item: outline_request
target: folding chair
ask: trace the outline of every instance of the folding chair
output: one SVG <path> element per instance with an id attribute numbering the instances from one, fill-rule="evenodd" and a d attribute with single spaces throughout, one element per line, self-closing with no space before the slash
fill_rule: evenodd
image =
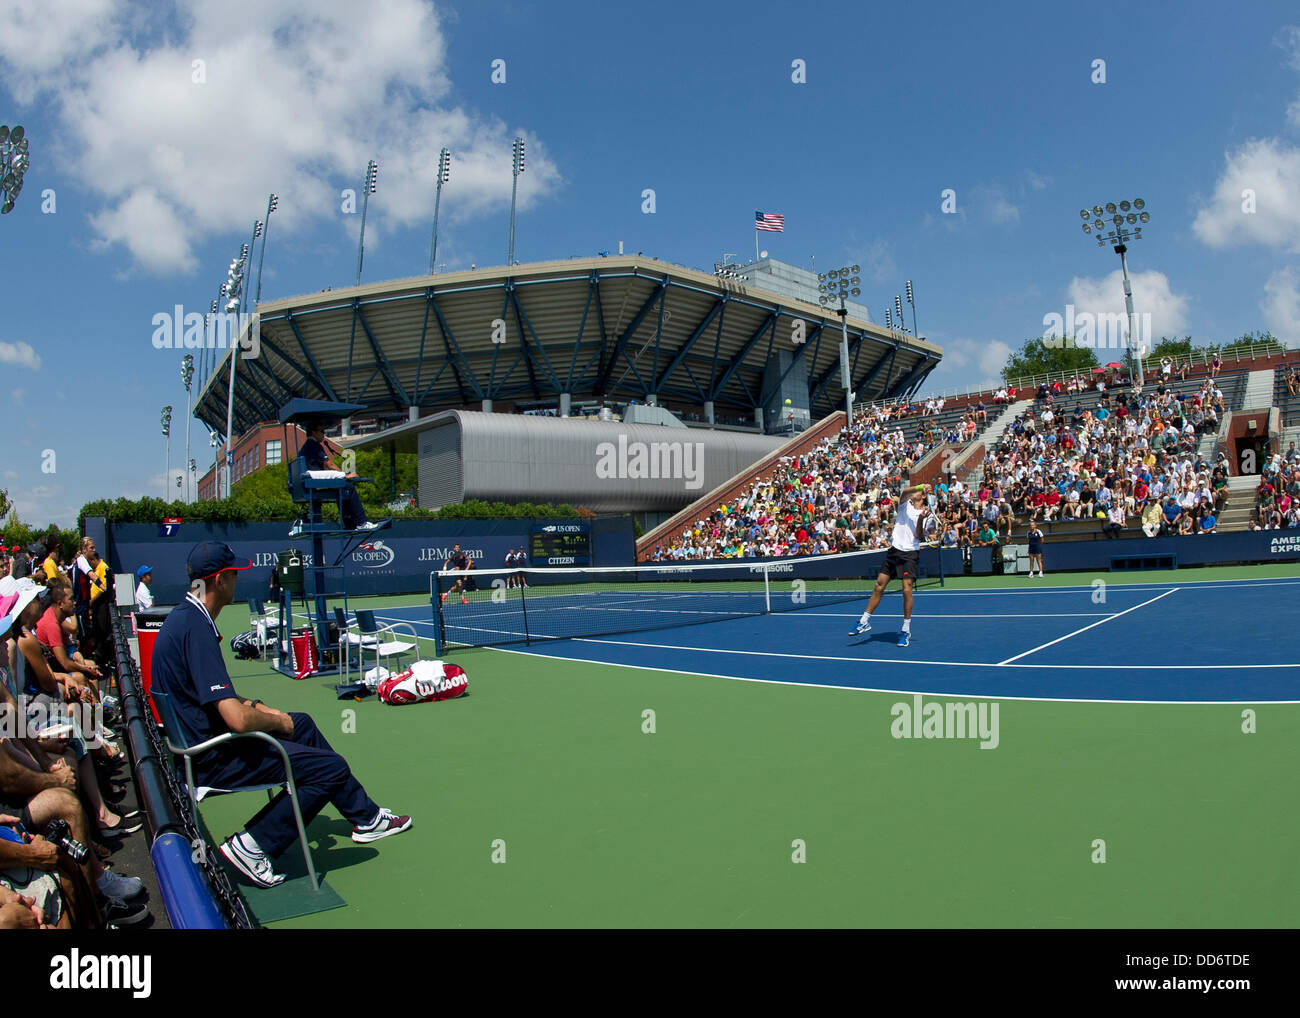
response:
<path id="1" fill-rule="evenodd" d="M 277 613 L 266 609 L 262 601 L 256 598 L 249 598 L 248 602 L 250 617 L 250 631 L 256 633 L 260 655 L 265 660 L 270 641 L 270 634 L 274 633 L 278 638 L 279 630 L 279 622 Z"/>
<path id="2" fill-rule="evenodd" d="M 238 792 L 266 791 L 270 800 L 274 798 L 273 791 L 283 786 L 290 797 L 308 874 L 314 891 L 319 891 L 320 887 L 313 861 L 296 792 L 291 762 L 285 749 L 273 736 L 264 732 L 226 733 L 192 746 L 180 744 L 176 741 L 183 738 L 178 718 L 167 694 L 154 687 L 149 692 L 161 720 L 168 749 L 182 758 L 184 763 L 186 788 L 196 815 L 198 802 L 210 795 L 228 794 Z M 219 788 L 195 785 L 191 758 L 215 746 L 241 738 L 257 738 L 269 743 L 281 755 L 287 778 L 282 782 L 252 784 L 229 788 Z"/>
<path id="3" fill-rule="evenodd" d="M 372 648 L 379 642 L 377 636 L 364 636 L 348 623 L 345 610 L 336 606 L 333 610 L 338 633 L 338 649 L 340 666 L 343 670 L 344 682 L 347 682 L 350 672 L 353 648 L 357 651 L 358 667 L 361 662 L 360 656 L 362 648 Z"/>
<path id="4" fill-rule="evenodd" d="M 419 643 L 413 626 L 408 623 L 396 622 L 381 626 L 376 625 L 373 610 L 357 610 L 355 614 L 357 622 L 357 628 L 363 639 L 368 637 L 374 640 L 373 644 L 363 642 L 359 649 L 359 666 L 364 677 L 364 654 L 371 649 L 375 652 L 375 663 L 377 667 L 390 656 L 395 656 L 400 659 L 401 655 L 413 650 L 416 656 L 416 660 L 420 660 Z M 412 639 L 411 643 L 395 640 L 385 641 L 379 638 L 386 633 L 390 633 L 399 629 L 404 629 L 410 632 Z"/>

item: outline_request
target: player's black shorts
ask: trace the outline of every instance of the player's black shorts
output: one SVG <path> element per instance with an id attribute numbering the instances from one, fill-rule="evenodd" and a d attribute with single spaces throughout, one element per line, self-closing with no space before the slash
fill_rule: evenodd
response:
<path id="1" fill-rule="evenodd" d="M 916 578 L 918 565 L 918 551 L 901 551 L 892 546 L 888 550 L 880 572 L 887 574 L 892 578 Z"/>

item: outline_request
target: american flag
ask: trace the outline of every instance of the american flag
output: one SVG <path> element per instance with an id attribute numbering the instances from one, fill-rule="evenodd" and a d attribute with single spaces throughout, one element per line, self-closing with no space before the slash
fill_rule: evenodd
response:
<path id="1" fill-rule="evenodd" d="M 783 232 L 784 224 L 784 216 L 780 214 L 764 213 L 755 211 L 755 228 L 760 231 L 775 232 Z"/>

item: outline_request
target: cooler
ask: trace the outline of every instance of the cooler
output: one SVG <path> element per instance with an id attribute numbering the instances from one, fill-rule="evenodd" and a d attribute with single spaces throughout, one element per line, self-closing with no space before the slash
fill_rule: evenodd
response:
<path id="1" fill-rule="evenodd" d="M 296 679 L 303 679 L 309 674 L 317 670 L 319 663 L 316 635 L 311 626 L 292 630 L 290 638 L 291 666 Z"/>
<path id="2" fill-rule="evenodd" d="M 156 709 L 148 694 L 151 686 L 151 669 L 154 641 L 172 607 L 166 607 L 134 612 L 132 616 L 133 625 L 138 642 L 140 671 L 143 691 L 156 722 L 162 724 Z"/>

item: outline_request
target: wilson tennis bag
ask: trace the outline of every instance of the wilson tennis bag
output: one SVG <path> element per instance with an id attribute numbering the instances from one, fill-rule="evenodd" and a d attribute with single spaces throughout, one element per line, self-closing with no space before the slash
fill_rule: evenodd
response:
<path id="1" fill-rule="evenodd" d="M 256 659 L 260 657 L 260 652 L 257 641 L 257 634 L 253 631 L 244 631 L 232 637 L 230 643 L 232 653 L 235 658 L 242 660 Z"/>
<path id="2" fill-rule="evenodd" d="M 458 666 L 438 660 L 430 661 L 417 661 L 411 667 L 384 680 L 379 685 L 377 697 L 386 704 L 399 705 L 445 700 L 462 696 L 467 693 L 468 678 L 463 669 Z"/>

